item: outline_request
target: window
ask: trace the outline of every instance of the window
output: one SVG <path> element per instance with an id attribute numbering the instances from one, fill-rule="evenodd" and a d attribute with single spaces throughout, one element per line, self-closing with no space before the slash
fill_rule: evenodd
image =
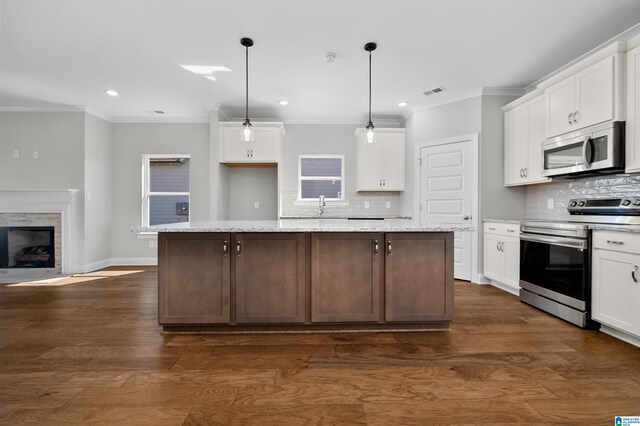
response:
<path id="1" fill-rule="evenodd" d="M 142 226 L 184 222 L 189 222 L 190 180 L 190 159 L 188 155 L 143 155 L 142 178 Z"/>
<path id="2" fill-rule="evenodd" d="M 322 195 L 328 200 L 344 200 L 344 157 L 336 155 L 304 155 L 299 157 L 299 174 L 298 197 L 301 200 L 316 200 Z"/>

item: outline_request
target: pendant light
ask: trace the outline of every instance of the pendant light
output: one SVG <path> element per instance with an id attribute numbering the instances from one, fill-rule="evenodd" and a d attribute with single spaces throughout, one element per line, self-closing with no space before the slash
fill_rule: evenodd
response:
<path id="1" fill-rule="evenodd" d="M 365 128 L 366 130 L 366 139 L 367 143 L 371 144 L 375 142 L 375 127 L 373 124 L 371 117 L 371 56 L 372 58 L 371 52 L 377 48 L 377 43 L 370 42 L 366 43 L 364 47 L 365 51 L 369 52 L 369 119 L 367 124 Z"/>
<path id="2" fill-rule="evenodd" d="M 246 65 L 245 69 L 246 73 L 245 86 L 246 89 L 245 108 L 246 113 L 245 120 L 242 125 L 241 140 L 248 143 L 254 140 L 254 134 L 250 120 L 248 114 L 248 48 L 254 44 L 252 39 L 248 38 L 242 38 L 240 42 L 245 48 L 246 56 Z"/>

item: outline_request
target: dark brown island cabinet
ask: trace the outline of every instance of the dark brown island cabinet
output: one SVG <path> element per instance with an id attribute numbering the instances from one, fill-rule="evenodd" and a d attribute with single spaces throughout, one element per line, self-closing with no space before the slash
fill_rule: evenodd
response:
<path id="1" fill-rule="evenodd" d="M 159 270 L 159 322 L 166 331 L 266 331 L 394 330 L 447 329 L 453 312 L 453 232 L 189 232 L 159 232 L 158 258 Z"/>

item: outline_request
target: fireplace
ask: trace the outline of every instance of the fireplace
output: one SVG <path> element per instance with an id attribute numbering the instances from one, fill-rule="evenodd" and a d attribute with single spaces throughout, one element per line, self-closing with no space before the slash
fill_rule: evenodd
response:
<path id="1" fill-rule="evenodd" d="M 6 226 L 0 228 L 0 268 L 55 268 L 55 257 L 54 226 Z"/>

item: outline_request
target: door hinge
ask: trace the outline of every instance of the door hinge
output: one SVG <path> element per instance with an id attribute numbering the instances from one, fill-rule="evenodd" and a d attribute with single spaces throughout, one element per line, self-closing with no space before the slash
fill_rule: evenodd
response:
<path id="1" fill-rule="evenodd" d="M 421 204 L 419 204 L 419 211 L 422 211 L 423 209 L 423 205 Z"/>
<path id="2" fill-rule="evenodd" d="M 418 158 L 419 164 L 422 165 L 422 158 L 420 158 L 422 157 Z"/>

